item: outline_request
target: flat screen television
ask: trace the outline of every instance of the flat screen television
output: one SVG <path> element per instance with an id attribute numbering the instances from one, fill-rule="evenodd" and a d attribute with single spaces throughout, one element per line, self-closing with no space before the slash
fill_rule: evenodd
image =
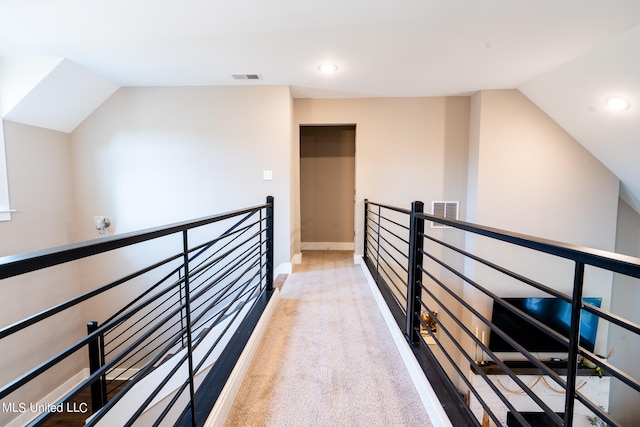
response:
<path id="1" fill-rule="evenodd" d="M 567 347 L 518 316 L 494 301 L 492 323 L 504 332 L 530 352 L 567 352 Z M 555 298 L 504 298 L 505 301 L 566 337 L 569 336 L 571 312 L 571 304 L 563 300 Z M 594 350 L 599 317 L 582 309 L 581 313 L 580 334 L 580 345 L 589 351 Z M 489 349 L 495 352 L 514 352 L 515 350 L 504 340 L 493 331 L 490 331 Z M 597 307 L 601 307 L 601 298 L 583 298 L 583 301 Z"/>

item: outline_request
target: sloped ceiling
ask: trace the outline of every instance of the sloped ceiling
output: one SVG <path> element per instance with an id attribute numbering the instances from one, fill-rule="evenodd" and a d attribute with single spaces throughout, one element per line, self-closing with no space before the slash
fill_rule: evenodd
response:
<path id="1" fill-rule="evenodd" d="M 0 2 L 0 57 L 11 58 L 19 56 L 66 58 L 14 108 L 5 111 L 6 118 L 66 131 L 70 130 L 118 86 L 148 86 L 261 84 L 290 86 L 295 97 L 394 97 L 467 95 L 482 89 L 520 89 L 622 179 L 625 198 L 640 212 L 640 176 L 634 160 L 640 158 L 640 0 L 485 0 L 442 1 L 438 0 L 325 0 L 317 3 L 294 0 L 261 0 L 162 2 L 151 0 L 113 0 L 107 3 L 81 0 L 8 0 Z M 624 94 L 631 103 L 630 109 L 614 115 L 603 106 L 607 97 Z M 332 76 L 322 75 L 316 68 L 322 62 L 334 62 L 339 68 Z M 238 73 L 259 73 L 262 81 L 234 81 L 230 75 Z"/>
<path id="2" fill-rule="evenodd" d="M 28 92 L 13 104 L 6 108 L 4 119 L 68 133 L 74 129 L 93 111 L 118 89 L 118 85 L 68 60 L 61 60 L 39 81 L 35 82 Z"/>

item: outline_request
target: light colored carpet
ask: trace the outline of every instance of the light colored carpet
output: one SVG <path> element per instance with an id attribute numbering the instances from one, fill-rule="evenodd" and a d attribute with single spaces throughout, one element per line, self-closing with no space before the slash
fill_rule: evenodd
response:
<path id="1" fill-rule="evenodd" d="M 224 426 L 431 426 L 429 419 L 375 302 L 359 266 L 354 265 L 352 252 L 307 251 L 303 255 L 303 262 L 284 283 L 278 305 Z"/>

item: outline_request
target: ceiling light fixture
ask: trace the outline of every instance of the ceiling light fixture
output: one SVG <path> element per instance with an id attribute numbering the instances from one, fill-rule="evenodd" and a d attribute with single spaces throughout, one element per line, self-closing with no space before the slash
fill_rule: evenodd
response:
<path id="1" fill-rule="evenodd" d="M 330 74 L 336 72 L 338 68 L 336 64 L 325 63 L 327 64 L 322 64 L 318 66 L 318 70 L 323 73 L 328 74 Z"/>
<path id="2" fill-rule="evenodd" d="M 621 111 L 625 110 L 629 108 L 630 104 L 626 99 L 619 97 L 612 97 L 607 99 L 606 103 L 607 103 L 608 107 L 614 110 Z"/>

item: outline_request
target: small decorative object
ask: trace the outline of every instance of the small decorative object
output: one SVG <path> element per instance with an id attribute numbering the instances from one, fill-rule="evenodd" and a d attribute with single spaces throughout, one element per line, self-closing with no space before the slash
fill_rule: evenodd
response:
<path id="1" fill-rule="evenodd" d="M 429 315 L 426 311 L 422 311 L 420 317 L 421 317 L 420 328 L 420 333 L 422 336 L 435 335 L 437 332 L 437 321 L 436 321 L 438 313 L 434 311 L 431 312 L 433 317 Z"/>
<path id="2" fill-rule="evenodd" d="M 104 216 L 100 215 L 95 215 L 94 218 L 95 227 L 99 234 L 104 234 L 108 231 L 106 230 L 111 224 L 111 223 L 110 219 Z"/>
<path id="3" fill-rule="evenodd" d="M 603 420 L 594 414 L 593 416 L 587 416 L 587 419 L 591 425 L 599 427 L 606 427 L 607 425 Z M 604 411 L 604 407 L 600 406 L 600 410 Z"/>
<path id="4" fill-rule="evenodd" d="M 600 378 L 602 378 L 604 371 L 601 366 L 599 366 L 595 363 L 585 358 L 581 358 L 579 361 L 579 365 L 589 368 L 594 369 Z M 614 353 L 615 354 L 616 349 L 614 346 L 609 353 L 605 356 L 597 354 L 595 355 L 606 363 Z"/>

